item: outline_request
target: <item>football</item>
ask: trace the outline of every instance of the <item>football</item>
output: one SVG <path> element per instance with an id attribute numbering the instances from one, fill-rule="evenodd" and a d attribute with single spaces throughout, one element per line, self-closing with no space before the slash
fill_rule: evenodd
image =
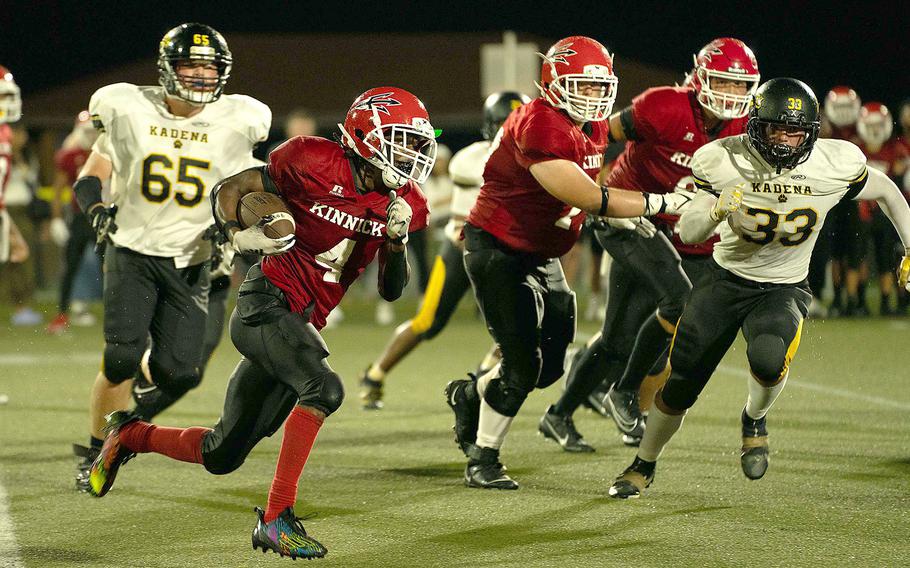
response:
<path id="1" fill-rule="evenodd" d="M 272 193 L 266 192 L 253 192 L 243 196 L 238 204 L 237 217 L 243 229 L 258 224 L 263 217 L 271 216 L 275 217 L 263 226 L 263 233 L 270 238 L 281 238 L 293 234 L 295 230 L 295 224 L 292 216 L 286 205 L 280 197 Z"/>

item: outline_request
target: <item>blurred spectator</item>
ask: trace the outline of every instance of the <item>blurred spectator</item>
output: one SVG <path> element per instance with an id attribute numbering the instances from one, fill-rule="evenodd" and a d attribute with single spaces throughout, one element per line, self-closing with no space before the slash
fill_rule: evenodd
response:
<path id="1" fill-rule="evenodd" d="M 75 182 L 97 136 L 97 131 L 93 128 L 88 111 L 82 111 L 78 116 L 73 130 L 66 138 L 55 156 L 55 175 L 54 179 L 55 199 L 52 205 L 52 218 L 50 226 L 51 237 L 58 246 L 64 247 L 65 255 L 65 268 L 60 284 L 60 296 L 57 315 L 48 325 L 47 332 L 51 334 L 60 334 L 67 330 L 70 322 L 69 310 L 73 285 L 80 268 L 87 247 L 94 247 L 95 235 L 87 218 L 80 210 L 76 200 L 70 196 L 69 205 L 64 203 L 64 197 Z M 75 325 L 92 325 L 95 319 L 84 307 L 73 314 L 72 320 Z"/>

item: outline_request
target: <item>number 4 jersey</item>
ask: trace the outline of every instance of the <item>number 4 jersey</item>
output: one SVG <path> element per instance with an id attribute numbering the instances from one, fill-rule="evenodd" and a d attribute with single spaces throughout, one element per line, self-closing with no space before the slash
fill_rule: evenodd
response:
<path id="1" fill-rule="evenodd" d="M 197 264 L 209 258 L 209 244 L 201 238 L 205 229 L 213 223 L 209 197 L 210 190 L 220 180 L 260 163 L 252 157 L 253 146 L 267 138 L 272 114 L 264 103 L 243 95 L 224 95 L 190 118 L 173 116 L 166 107 L 163 87 L 118 83 L 101 88 L 92 96 L 89 108 L 95 126 L 101 133 L 92 149 L 113 163 L 111 189 L 113 202 L 118 208 L 116 219 L 118 230 L 110 236 L 115 244 L 151 256 L 175 258 L 176 268 Z"/>
<path id="2" fill-rule="evenodd" d="M 806 279 L 812 250 L 827 214 L 841 199 L 855 199 L 867 180 L 866 159 L 858 147 L 846 140 L 818 139 L 808 159 L 794 168 L 779 173 L 762 159 L 749 143 L 747 135 L 740 135 L 711 142 L 696 151 L 691 162 L 692 170 L 698 188 L 717 195 L 725 188 L 740 185 L 743 191 L 743 205 L 720 225 L 721 240 L 714 248 L 713 257 L 720 266 L 741 277 L 760 282 L 781 283 L 797 283 Z"/>
<path id="3" fill-rule="evenodd" d="M 263 273 L 284 292 L 292 310 L 301 313 L 312 309 L 310 320 L 317 329 L 321 329 L 329 312 L 340 302 L 347 289 L 374 258 L 385 241 L 389 196 L 384 192 L 361 192 L 355 183 L 352 164 L 340 144 L 320 137 L 296 137 L 279 146 L 270 154 L 267 169 L 273 188 L 285 201 L 296 223 L 296 243 L 292 249 L 280 255 L 266 257 L 262 263 Z M 411 232 L 427 228 L 429 214 L 426 199 L 413 181 L 396 191 L 412 208 Z"/>

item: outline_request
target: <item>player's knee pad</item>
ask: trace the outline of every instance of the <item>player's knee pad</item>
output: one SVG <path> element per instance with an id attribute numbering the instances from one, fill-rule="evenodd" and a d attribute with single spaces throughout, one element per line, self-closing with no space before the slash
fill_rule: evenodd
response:
<path id="1" fill-rule="evenodd" d="M 509 385 L 500 378 L 494 378 L 488 385 L 484 394 L 484 400 L 497 412 L 504 416 L 513 417 L 517 414 L 528 394 L 528 390 L 513 385 Z"/>
<path id="2" fill-rule="evenodd" d="M 787 346 L 781 337 L 769 334 L 761 334 L 748 342 L 747 351 L 747 357 L 752 373 L 760 382 L 773 384 L 777 382 L 783 374 L 786 361 Z"/>
<path id="3" fill-rule="evenodd" d="M 308 392 L 299 396 L 298 405 L 311 407 L 319 410 L 328 416 L 337 410 L 343 402 L 344 398 L 344 391 L 343 384 L 339 376 L 333 370 L 313 380 L 315 388 L 308 389 Z"/>
<path id="4" fill-rule="evenodd" d="M 683 411 L 687 410 L 693 406 L 704 387 L 705 383 L 695 379 L 687 377 L 679 373 L 674 370 L 659 394 L 662 398 L 663 404 L 668 407 L 677 411 Z"/>
<path id="5" fill-rule="evenodd" d="M 107 343 L 104 350 L 103 373 L 110 382 L 117 384 L 133 377 L 139 366 L 146 347 L 145 340 L 127 343 Z"/>

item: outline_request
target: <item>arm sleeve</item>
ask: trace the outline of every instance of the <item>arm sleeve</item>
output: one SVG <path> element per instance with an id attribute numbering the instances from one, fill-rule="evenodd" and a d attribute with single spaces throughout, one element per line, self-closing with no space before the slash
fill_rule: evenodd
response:
<path id="1" fill-rule="evenodd" d="M 883 211 L 888 217 L 898 233 L 905 250 L 910 250 L 910 207 L 899 189 L 887 175 L 874 169 L 868 169 L 864 186 L 858 193 L 857 199 L 877 201 Z"/>

